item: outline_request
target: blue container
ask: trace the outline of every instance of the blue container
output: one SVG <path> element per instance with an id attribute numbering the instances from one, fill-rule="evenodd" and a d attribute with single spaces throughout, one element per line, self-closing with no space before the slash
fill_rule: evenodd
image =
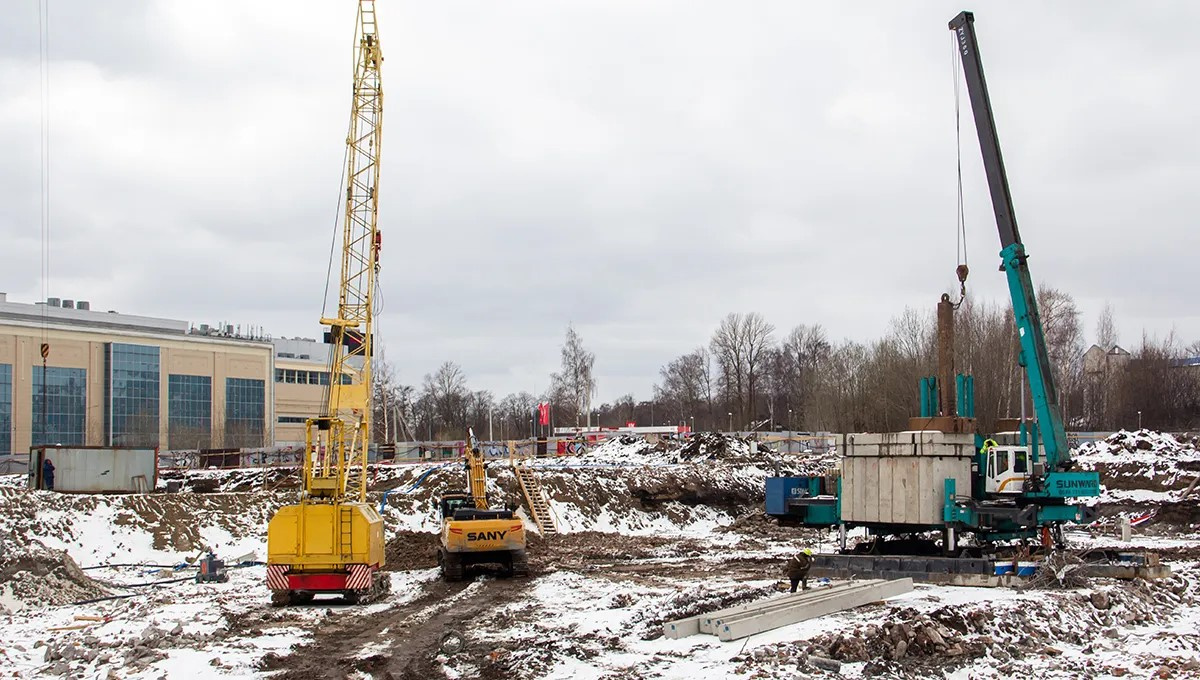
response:
<path id="1" fill-rule="evenodd" d="M 1019 576 L 1033 576 L 1037 569 L 1038 563 L 1036 562 L 1018 562 L 1016 574 Z"/>
<path id="2" fill-rule="evenodd" d="M 1013 566 L 1011 562 L 996 562 L 994 565 L 994 574 L 998 576 L 1005 575 L 1009 575 L 1013 573 Z"/>

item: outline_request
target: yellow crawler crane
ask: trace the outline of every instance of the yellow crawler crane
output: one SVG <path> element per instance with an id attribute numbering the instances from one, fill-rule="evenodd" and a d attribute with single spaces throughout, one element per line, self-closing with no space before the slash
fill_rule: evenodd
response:
<path id="1" fill-rule="evenodd" d="M 511 576 L 524 576 L 528 574 L 524 521 L 506 509 L 489 509 L 486 488 L 486 475 L 484 457 L 473 431 L 469 431 L 465 453 L 469 489 L 467 493 L 455 492 L 443 494 L 439 501 L 439 508 L 443 519 L 438 557 L 442 577 L 449 582 L 463 579 L 469 566 L 481 564 L 493 564 L 501 567 Z"/>
<path id="2" fill-rule="evenodd" d="M 337 594 L 351 602 L 367 602 L 387 593 L 389 579 L 380 572 L 385 560 L 383 521 L 378 511 L 366 502 L 368 442 L 371 430 L 372 307 L 381 241 L 377 225 L 379 161 L 383 97 L 380 75 L 382 56 L 376 26 L 374 0 L 359 0 L 355 35 L 353 105 L 347 144 L 345 211 L 342 222 L 342 252 L 337 316 L 319 321 L 328 328 L 324 339 L 331 346 L 325 408 L 321 416 L 307 420 L 301 496 L 298 504 L 281 507 L 269 522 L 267 579 L 274 605 L 308 602 L 317 594 Z"/>

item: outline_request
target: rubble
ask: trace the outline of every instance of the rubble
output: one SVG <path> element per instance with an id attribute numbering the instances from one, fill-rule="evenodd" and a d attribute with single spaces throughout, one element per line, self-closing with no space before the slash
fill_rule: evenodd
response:
<path id="1" fill-rule="evenodd" d="M 1200 672 L 1199 538 L 1187 528 L 1197 501 L 1152 501 L 1160 513 L 1158 530 L 1135 529 L 1135 539 L 1170 562 L 1176 576 L 1154 583 L 1075 578 L 1074 560 L 1048 562 L 1025 590 L 921 586 L 910 596 L 797 624 L 735 644 L 661 640 L 661 622 L 774 594 L 783 577 L 783 556 L 798 545 L 832 544 L 833 535 L 813 529 L 782 527 L 762 512 L 764 480 L 773 473 L 814 475 L 835 461 L 835 457 L 779 454 L 752 441 L 708 435 L 651 445 L 639 438 L 617 439 L 603 451 L 533 461 L 561 519 L 559 536 L 530 536 L 531 577 L 524 579 L 481 578 L 458 585 L 437 579 L 434 496 L 465 484 L 461 464 L 372 465 L 371 503 L 383 503 L 389 541 L 386 552 L 393 593 L 386 602 L 359 608 L 332 604 L 271 610 L 262 566 L 232 570 L 230 584 L 180 584 L 139 590 L 134 598 L 79 607 L 72 588 L 118 593 L 120 584 L 154 579 L 147 566 L 80 571 L 77 565 L 176 563 L 208 547 L 228 557 L 264 551 L 265 523 L 280 504 L 294 501 L 294 491 L 270 489 L 274 477 L 251 470 L 206 470 L 171 476 L 180 491 L 138 496 L 66 496 L 0 485 L 0 509 L 10 533 L 0 541 L 0 620 L 7 643 L 0 652 L 0 675 L 151 679 L 203 672 L 241 677 L 271 674 L 275 677 L 563 677 L 596 672 L 613 677 L 747 677 L 764 680 L 804 677 L 1185 677 Z M 1126 483 L 1167 498 L 1190 480 L 1196 442 L 1130 432 L 1076 458 L 1119 477 L 1112 490 Z M 15 597 L 8 566 L 18 554 L 38 556 L 35 565 L 18 568 L 39 588 L 59 578 L 71 583 Z M 514 500 L 518 491 L 507 460 L 490 461 L 489 488 L 495 499 Z M 464 650 L 448 656 L 435 648 L 445 630 L 464 630 Z M 1143 507 L 1137 499 L 1124 499 L 1121 512 Z"/>
<path id="2" fill-rule="evenodd" d="M 8 533 L 0 536 L 0 615 L 31 608 L 39 609 L 49 606 L 107 596 L 111 593 L 88 576 L 65 551 L 50 549 L 37 540 Z"/>

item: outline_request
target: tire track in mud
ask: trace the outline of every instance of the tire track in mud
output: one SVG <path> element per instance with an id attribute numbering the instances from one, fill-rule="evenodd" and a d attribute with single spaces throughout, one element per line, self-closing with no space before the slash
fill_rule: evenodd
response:
<path id="1" fill-rule="evenodd" d="M 353 672 L 365 673 L 374 678 L 394 680 L 427 680 L 442 676 L 435 662 L 442 636 L 451 629 L 469 638 L 472 624 L 487 613 L 522 596 L 533 579 L 476 579 L 471 582 L 447 583 L 439 579 L 422 585 L 423 592 L 413 601 L 379 612 L 346 617 L 331 624 L 321 624 L 313 632 L 313 643 L 298 647 L 288 656 L 276 657 L 262 664 L 262 670 L 283 671 L 272 676 L 282 680 L 343 679 Z"/>

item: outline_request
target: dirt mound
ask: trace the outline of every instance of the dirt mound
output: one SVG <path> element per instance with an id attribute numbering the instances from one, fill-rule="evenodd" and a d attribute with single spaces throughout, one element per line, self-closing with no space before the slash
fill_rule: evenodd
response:
<path id="1" fill-rule="evenodd" d="M 682 440 L 664 438 L 652 443 L 645 438 L 637 435 L 626 434 L 608 439 L 596 448 L 584 454 L 570 458 L 579 463 L 605 463 L 623 465 L 656 464 L 675 464 L 711 461 L 752 463 L 773 459 L 776 454 L 770 447 L 752 437 L 740 438 L 717 433 L 695 433 Z"/>
<path id="2" fill-rule="evenodd" d="M 766 445 L 751 438 L 739 438 L 717 433 L 695 433 L 689 437 L 679 451 L 679 459 L 688 461 L 716 460 L 740 460 L 762 458 L 775 452 Z"/>
<path id="3" fill-rule="evenodd" d="M 42 608 L 48 605 L 59 605 L 109 595 L 108 591 L 86 575 L 66 552 L 48 548 L 39 541 L 10 534 L 0 537 L 0 611 L 5 613 L 30 608 Z"/>
<path id="4" fill-rule="evenodd" d="M 1200 471 L 1200 440 L 1191 436 L 1176 437 L 1168 433 L 1143 429 L 1135 431 L 1119 431 L 1102 440 L 1085 444 L 1075 451 L 1073 457 L 1081 469 L 1098 471 L 1107 490 L 1146 490 L 1159 492 L 1184 488 Z M 1119 494 L 1113 500 L 1127 500 Z M 1143 498 L 1138 500 L 1148 501 L 1153 499 Z"/>
<path id="5" fill-rule="evenodd" d="M 437 567 L 437 551 L 439 543 L 439 536 L 435 533 L 406 531 L 401 530 L 387 542 L 385 551 L 386 561 L 385 569 L 392 571 L 402 571 L 416 569 L 425 569 Z"/>
<path id="6" fill-rule="evenodd" d="M 158 490 L 170 492 L 219 493 L 285 490 L 298 489 L 300 482 L 300 471 L 298 467 L 276 467 L 272 468 L 214 469 L 168 469 L 160 470 L 157 483 Z"/>
<path id="7" fill-rule="evenodd" d="M 1154 517 L 1154 523 L 1164 523 L 1168 524 L 1194 526 L 1200 523 L 1200 497 L 1195 495 L 1184 501 L 1163 503 L 1158 507 Z"/>

